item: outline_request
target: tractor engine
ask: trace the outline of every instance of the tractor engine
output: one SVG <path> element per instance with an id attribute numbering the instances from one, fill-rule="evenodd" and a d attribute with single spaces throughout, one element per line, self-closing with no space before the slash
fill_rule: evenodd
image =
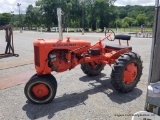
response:
<path id="1" fill-rule="evenodd" d="M 39 39 L 34 41 L 34 60 L 36 71 L 38 75 L 46 74 L 50 74 L 52 71 L 61 72 L 65 71 L 69 69 L 69 70 L 75 67 L 75 66 L 79 64 L 79 59 L 83 56 L 80 56 L 90 48 L 91 44 L 90 42 L 82 40 L 70 40 L 69 38 L 66 40 L 62 41 L 49 39 L 45 40 L 43 39 Z"/>
<path id="2" fill-rule="evenodd" d="M 67 50 L 54 50 L 50 52 L 48 56 L 48 61 L 49 59 L 48 65 L 51 69 L 52 71 L 61 72 L 68 70 L 66 69 L 71 69 L 75 67 L 77 64 L 78 66 L 78 59 L 76 57 L 75 53 L 71 53 Z"/>

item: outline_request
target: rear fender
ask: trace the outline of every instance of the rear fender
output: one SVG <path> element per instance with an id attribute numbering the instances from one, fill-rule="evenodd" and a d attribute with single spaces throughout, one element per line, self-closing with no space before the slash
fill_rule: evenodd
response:
<path id="1" fill-rule="evenodd" d="M 127 49 L 122 49 L 116 52 L 112 55 L 110 59 L 118 59 L 119 56 L 125 53 L 131 52 L 131 50 L 126 48 Z"/>

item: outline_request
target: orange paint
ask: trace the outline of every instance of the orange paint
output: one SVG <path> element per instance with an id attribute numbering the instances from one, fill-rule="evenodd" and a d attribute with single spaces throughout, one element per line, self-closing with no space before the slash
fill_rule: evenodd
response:
<path id="1" fill-rule="evenodd" d="M 42 98 L 48 95 L 49 91 L 46 85 L 44 84 L 37 84 L 39 85 L 35 85 L 32 89 L 33 92 L 36 97 L 41 98 Z"/>
<path id="2" fill-rule="evenodd" d="M 130 63 L 132 64 L 129 64 L 126 68 L 124 72 L 124 81 L 126 84 L 130 84 L 136 79 L 137 75 L 137 73 L 138 69 L 136 65 L 133 64 L 135 63 Z"/>
<path id="3" fill-rule="evenodd" d="M 69 38 L 63 41 L 57 40 L 35 40 L 34 44 L 35 60 L 35 65 L 36 71 L 38 75 L 42 75 L 49 74 L 53 71 L 57 72 L 61 72 L 72 69 L 79 64 L 86 62 L 90 62 L 93 63 L 93 62 L 97 63 L 114 64 L 115 60 L 116 59 L 122 54 L 132 51 L 128 49 L 127 48 L 118 50 L 115 49 L 105 48 L 102 42 L 107 38 L 111 36 L 109 35 L 107 36 L 92 46 L 90 42 L 83 40 L 73 40 Z M 92 55 L 91 53 L 92 51 Z"/>

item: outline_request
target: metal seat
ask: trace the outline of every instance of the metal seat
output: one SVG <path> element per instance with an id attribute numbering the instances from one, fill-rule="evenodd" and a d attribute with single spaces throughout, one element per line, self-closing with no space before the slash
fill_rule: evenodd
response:
<path id="1" fill-rule="evenodd" d="M 128 49 L 132 50 L 132 47 L 131 46 L 127 46 L 117 45 L 105 45 L 105 48 L 107 48 L 119 50 L 127 48 Z"/>
<path id="2" fill-rule="evenodd" d="M 128 40 L 132 39 L 131 38 L 131 36 L 127 35 L 115 35 L 115 39 L 118 39 L 119 41 L 119 45 L 105 45 L 105 48 L 113 49 L 118 50 L 125 49 L 126 48 L 132 50 L 132 47 L 130 46 L 129 45 Z M 127 44 L 128 46 L 125 46 L 121 45 L 120 39 L 121 40 L 127 40 Z"/>

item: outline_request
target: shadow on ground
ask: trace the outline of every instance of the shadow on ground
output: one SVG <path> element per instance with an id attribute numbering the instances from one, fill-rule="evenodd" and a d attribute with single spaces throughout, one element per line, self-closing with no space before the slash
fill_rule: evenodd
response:
<path id="1" fill-rule="evenodd" d="M 32 119 L 37 119 L 43 117 L 48 116 L 48 119 L 51 119 L 54 115 L 57 112 L 80 105 L 85 105 L 85 101 L 88 99 L 88 95 L 92 95 L 97 93 L 102 92 L 114 102 L 120 104 L 129 102 L 135 99 L 140 96 L 141 96 L 142 92 L 140 89 L 136 88 L 131 92 L 129 93 L 123 94 L 118 92 L 114 90 L 112 90 L 113 88 L 110 83 L 110 79 L 103 74 L 101 74 L 101 75 L 93 77 L 84 76 L 80 78 L 80 81 L 85 82 L 86 82 L 94 87 L 90 88 L 92 89 L 88 89 L 82 92 L 69 94 L 65 94 L 62 96 L 54 99 L 53 102 L 49 103 L 50 104 L 39 105 L 33 104 L 28 101 L 27 102 L 23 107 L 22 109 L 25 111 L 29 119 L 34 120 Z M 104 78 L 105 76 L 105 80 L 101 80 L 102 76 Z M 98 86 L 97 84 L 98 82 Z"/>

